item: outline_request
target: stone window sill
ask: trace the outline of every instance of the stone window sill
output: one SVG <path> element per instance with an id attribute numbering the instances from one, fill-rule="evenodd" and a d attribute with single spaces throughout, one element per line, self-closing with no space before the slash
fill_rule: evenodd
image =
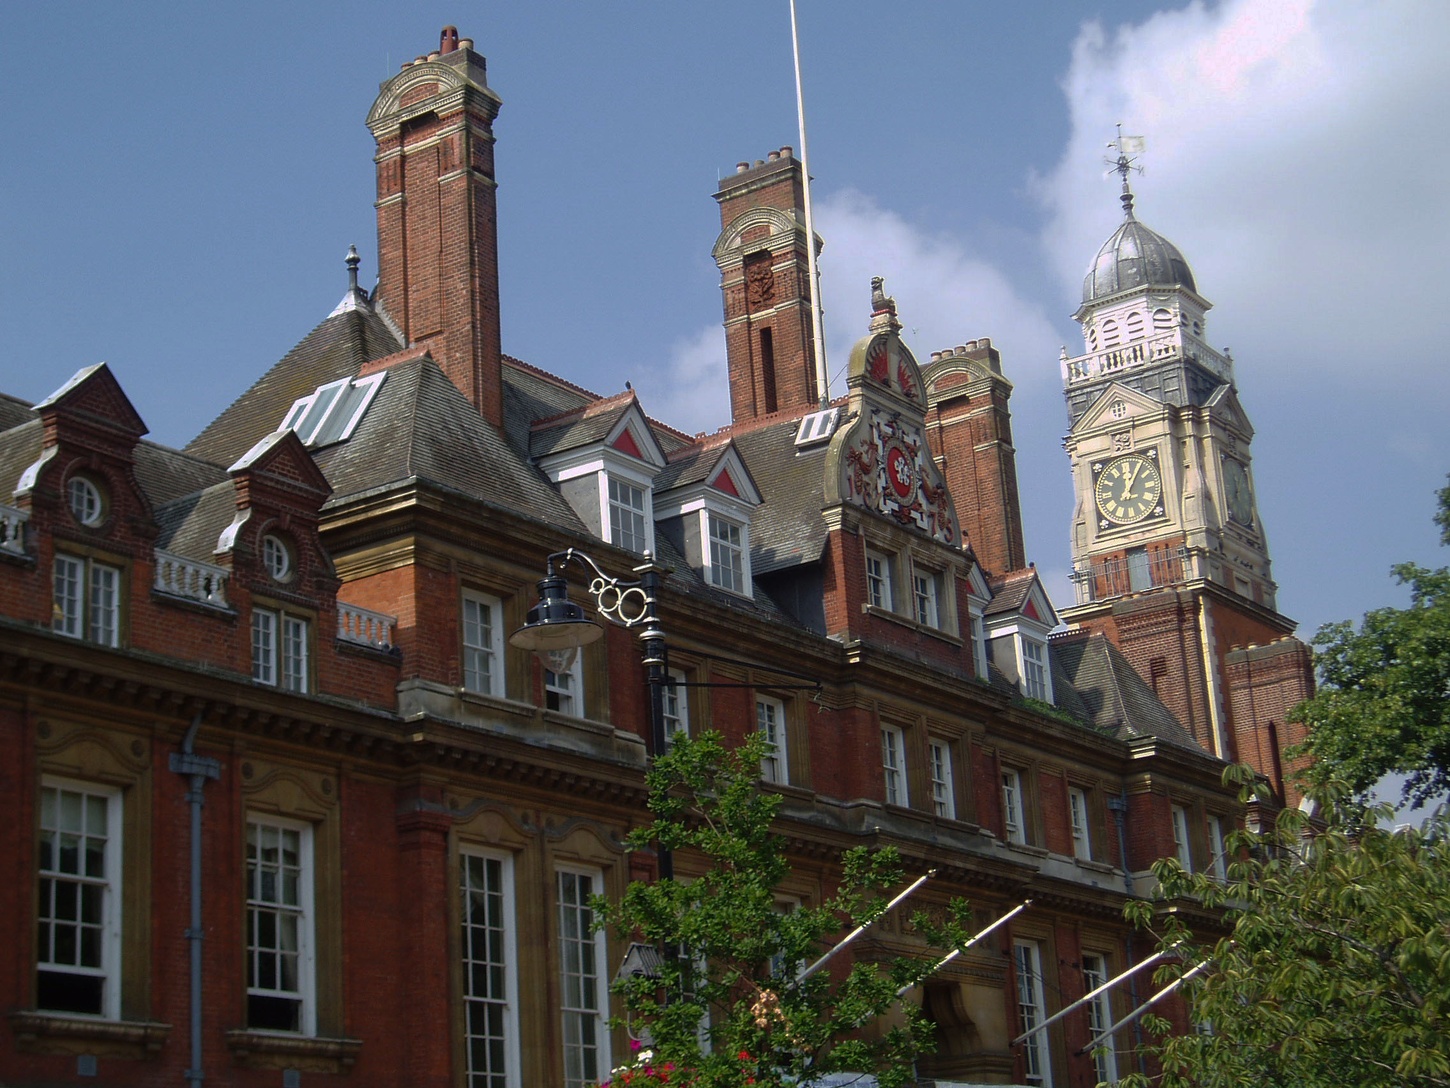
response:
<path id="1" fill-rule="evenodd" d="M 161 1050 L 171 1030 L 168 1024 L 105 1019 L 37 1011 L 18 1011 L 10 1015 L 11 1028 L 18 1049 L 32 1053 L 61 1054 L 92 1054 L 102 1057 L 117 1057 L 139 1059 L 153 1057 Z"/>
<path id="2" fill-rule="evenodd" d="M 340 1073 L 350 1070 L 362 1045 L 362 1040 L 307 1036 L 242 1029 L 233 1029 L 226 1033 L 227 1044 L 238 1064 L 248 1068 L 295 1069 L 303 1072 Z"/>

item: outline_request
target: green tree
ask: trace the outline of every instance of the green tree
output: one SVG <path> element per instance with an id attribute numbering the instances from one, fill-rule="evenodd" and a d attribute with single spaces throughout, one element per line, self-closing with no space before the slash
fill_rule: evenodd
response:
<path id="1" fill-rule="evenodd" d="M 1403 797 L 1417 806 L 1450 790 L 1450 568 L 1427 569 L 1408 562 L 1394 567 L 1395 579 L 1411 588 L 1409 608 L 1383 608 L 1367 613 L 1357 631 L 1348 621 L 1324 626 L 1313 639 L 1320 691 L 1294 711 L 1292 719 L 1308 725 L 1308 739 L 1300 750 L 1315 760 L 1306 774 L 1311 783 L 1342 779 L 1361 796 L 1388 773 L 1408 775 Z M 1450 544 L 1450 486 L 1440 491 L 1437 521 L 1442 531 L 1442 544 Z"/>
<path id="2" fill-rule="evenodd" d="M 1203 974 L 1185 979 L 1182 989 L 1198 1032 L 1170 1036 L 1163 1020 L 1151 1022 L 1160 1035 L 1152 1049 L 1162 1066 L 1160 1088 L 1238 1088 L 1244 1085 L 1291 1085 L 1295 1088 L 1427 1088 L 1450 1085 L 1450 825 L 1443 811 L 1423 826 L 1392 829 L 1376 821 L 1387 813 L 1343 803 L 1348 791 L 1320 792 L 1328 824 L 1315 828 L 1303 812 L 1291 808 L 1265 833 L 1237 832 L 1230 837 L 1228 879 L 1221 884 L 1208 874 L 1186 874 L 1172 858 L 1157 863 L 1160 902 L 1135 901 L 1126 909 L 1131 920 L 1156 930 L 1163 949 L 1177 949 L 1179 964 L 1160 972 L 1160 982 L 1207 961 Z M 1164 903 L 1195 896 L 1207 907 L 1223 910 L 1227 932 L 1211 943 L 1201 942 Z M 1136 1075 L 1123 1083 L 1144 1086 L 1149 1079 Z M 1235 767 L 1241 783 L 1252 773 Z"/>
<path id="3" fill-rule="evenodd" d="M 629 836 L 631 849 L 663 847 L 704 863 L 693 880 L 634 881 L 618 903 L 598 902 L 601 924 L 613 927 L 622 937 L 668 952 L 655 971 L 614 981 L 632 1036 L 648 1035 L 649 1056 L 615 1077 L 618 1083 L 683 1085 L 701 1088 L 808 1085 L 832 1071 L 871 1072 L 885 1088 L 911 1082 L 914 1056 L 930 1046 L 931 1027 L 915 1004 L 897 999 L 897 991 L 930 973 L 943 942 L 960 943 L 967 914 L 957 901 L 939 926 L 917 913 L 912 921 L 931 943 L 920 959 L 856 960 L 845 974 L 823 970 L 800 982 L 797 974 L 850 928 L 877 919 L 903 878 L 895 850 L 849 850 L 842 859 L 840 884 L 834 896 L 820 906 L 781 911 L 774 893 L 789 874 L 784 842 L 771 828 L 781 796 L 758 788 L 765 742 L 759 734 L 730 750 L 716 733 L 697 738 L 680 737 L 647 775 L 654 821 Z"/>

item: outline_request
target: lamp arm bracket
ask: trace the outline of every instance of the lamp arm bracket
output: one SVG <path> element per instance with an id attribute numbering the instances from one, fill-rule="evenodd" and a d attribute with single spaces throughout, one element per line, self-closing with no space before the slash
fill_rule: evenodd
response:
<path id="1" fill-rule="evenodd" d="M 551 577 L 556 574 L 555 566 L 562 568 L 572 561 L 577 562 L 590 573 L 591 579 L 587 589 L 599 612 L 613 622 L 626 628 L 633 628 L 651 621 L 657 622 L 655 588 L 651 557 L 646 555 L 646 579 L 634 581 L 626 580 L 609 575 L 586 553 L 573 547 L 564 551 L 551 554 L 547 557 L 548 572 Z"/>

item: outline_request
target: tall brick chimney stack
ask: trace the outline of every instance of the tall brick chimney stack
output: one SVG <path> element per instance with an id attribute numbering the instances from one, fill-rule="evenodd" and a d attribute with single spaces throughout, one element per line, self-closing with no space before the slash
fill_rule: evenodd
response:
<path id="1" fill-rule="evenodd" d="M 737 423 L 780 411 L 810 412 L 819 406 L 812 336 L 802 165 L 788 146 L 753 164 L 740 162 L 736 173 L 723 181 L 715 197 L 720 204 L 722 231 L 713 252 L 721 271 L 732 416 Z"/>
<path id="2" fill-rule="evenodd" d="M 967 540 L 983 567 L 994 575 L 1024 568 L 1026 563 L 1009 402 L 1013 385 L 1002 375 L 1000 354 L 986 337 L 934 353 L 923 372 L 928 404 L 927 421 L 928 441 L 946 480 Z"/>
<path id="3" fill-rule="evenodd" d="M 403 64 L 401 72 L 383 83 L 366 121 L 377 143 L 379 296 L 388 315 L 400 326 L 411 344 L 423 344 L 486 419 L 502 427 L 502 391 L 493 123 L 502 101 L 486 84 L 486 62 L 452 26 L 442 29 L 438 51 Z"/>

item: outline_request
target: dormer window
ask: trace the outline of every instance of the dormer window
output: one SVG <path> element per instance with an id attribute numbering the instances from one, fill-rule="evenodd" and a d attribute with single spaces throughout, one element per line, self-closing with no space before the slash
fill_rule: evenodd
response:
<path id="1" fill-rule="evenodd" d="M 653 550 L 646 488 L 640 487 L 613 476 L 608 476 L 609 541 L 624 549 L 639 554 Z"/>
<path id="2" fill-rule="evenodd" d="M 78 523 L 89 528 L 97 527 L 104 521 L 106 512 L 105 502 L 101 491 L 97 484 L 85 476 L 77 474 L 71 477 L 67 486 L 67 495 L 70 512 Z"/>
<path id="3" fill-rule="evenodd" d="M 604 402 L 534 424 L 532 444 L 538 463 L 582 521 L 602 540 L 635 555 L 655 552 L 654 479 L 665 463 L 665 457 L 632 393 L 623 402 Z"/>
<path id="4" fill-rule="evenodd" d="M 1046 644 L 1032 636 L 1019 632 L 1018 641 L 1021 663 L 1022 689 L 1025 696 L 1050 703 L 1052 695 L 1051 681 L 1047 665 L 1047 651 Z"/>
<path id="5" fill-rule="evenodd" d="M 744 526 L 710 511 L 707 515 L 710 546 L 707 573 L 711 584 L 735 593 L 746 594 L 746 554 L 744 546 Z"/>

